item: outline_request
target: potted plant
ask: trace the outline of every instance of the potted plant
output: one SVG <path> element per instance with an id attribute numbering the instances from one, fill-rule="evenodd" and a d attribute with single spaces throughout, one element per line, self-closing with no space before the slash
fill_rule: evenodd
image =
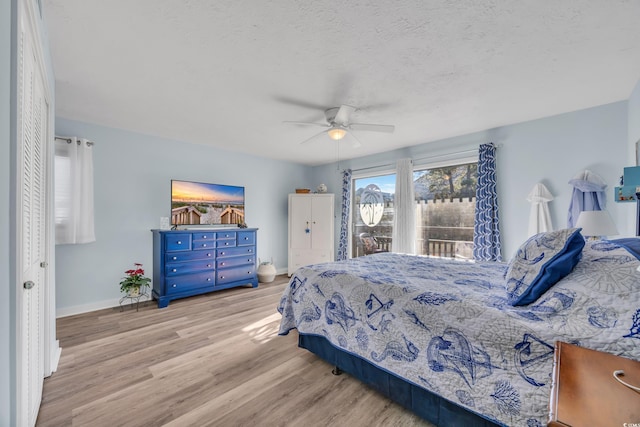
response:
<path id="1" fill-rule="evenodd" d="M 141 295 L 141 287 L 149 287 L 150 285 L 151 279 L 144 276 L 144 271 L 142 268 L 142 264 L 134 263 L 134 269 L 132 269 L 125 271 L 126 275 L 120 283 L 120 290 L 125 293 L 130 297 L 137 297 Z"/>

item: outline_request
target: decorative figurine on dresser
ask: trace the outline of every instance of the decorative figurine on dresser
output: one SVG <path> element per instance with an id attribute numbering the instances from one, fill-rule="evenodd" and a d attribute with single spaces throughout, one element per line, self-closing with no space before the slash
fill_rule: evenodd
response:
<path id="1" fill-rule="evenodd" d="M 256 259 L 256 228 L 247 228 L 237 229 L 233 228 L 228 230 L 224 229 L 182 230 L 153 230 L 153 286 L 152 295 L 158 302 L 158 308 L 167 307 L 171 300 L 192 296 L 213 291 L 251 284 L 254 288 L 258 286 Z"/>

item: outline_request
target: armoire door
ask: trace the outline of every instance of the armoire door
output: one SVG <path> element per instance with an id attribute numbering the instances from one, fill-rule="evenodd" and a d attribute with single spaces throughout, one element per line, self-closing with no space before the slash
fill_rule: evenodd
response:
<path id="1" fill-rule="evenodd" d="M 28 14 L 22 13 L 20 19 L 19 45 L 18 136 L 18 185 L 16 197 L 17 201 L 17 238 L 18 262 L 16 290 L 18 326 L 16 342 L 17 388 L 17 411 L 16 418 L 18 426 L 35 426 L 41 400 L 44 375 L 45 357 L 44 351 L 45 335 L 44 327 L 45 255 L 47 242 L 46 223 L 46 196 L 47 180 L 46 161 L 49 133 L 49 105 L 45 91 L 42 62 L 37 60 L 36 46 L 33 29 Z"/>
<path id="2" fill-rule="evenodd" d="M 305 249 L 310 249 L 312 236 L 311 232 L 312 228 L 312 211 L 311 196 L 295 196 L 290 197 L 289 216 L 290 225 L 289 230 L 290 248 Z"/>
<path id="3" fill-rule="evenodd" d="M 333 247 L 333 207 L 334 201 L 333 197 L 325 196 L 316 196 L 311 199 L 311 249 L 317 249 L 326 250 Z"/>

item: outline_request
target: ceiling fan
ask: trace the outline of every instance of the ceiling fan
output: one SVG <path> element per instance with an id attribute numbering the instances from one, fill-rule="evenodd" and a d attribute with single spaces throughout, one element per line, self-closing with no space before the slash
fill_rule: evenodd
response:
<path id="1" fill-rule="evenodd" d="M 392 125 L 355 123 L 350 122 L 350 116 L 357 108 L 344 104 L 339 107 L 329 108 L 325 112 L 326 123 L 303 122 L 297 121 L 286 121 L 282 123 L 317 126 L 327 128 L 320 133 L 315 135 L 301 143 L 302 144 L 312 141 L 317 137 L 326 133 L 332 140 L 342 140 L 348 133 L 353 139 L 355 148 L 361 145 L 359 141 L 351 131 L 367 131 L 392 133 L 396 127 Z"/>

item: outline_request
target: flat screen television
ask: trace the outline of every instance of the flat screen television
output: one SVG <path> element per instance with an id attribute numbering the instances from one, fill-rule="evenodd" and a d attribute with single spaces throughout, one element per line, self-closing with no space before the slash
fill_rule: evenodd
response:
<path id="1" fill-rule="evenodd" d="M 199 225 L 239 225 L 245 223 L 245 206 L 244 187 L 177 180 L 171 180 L 171 222 L 172 226 Z"/>

